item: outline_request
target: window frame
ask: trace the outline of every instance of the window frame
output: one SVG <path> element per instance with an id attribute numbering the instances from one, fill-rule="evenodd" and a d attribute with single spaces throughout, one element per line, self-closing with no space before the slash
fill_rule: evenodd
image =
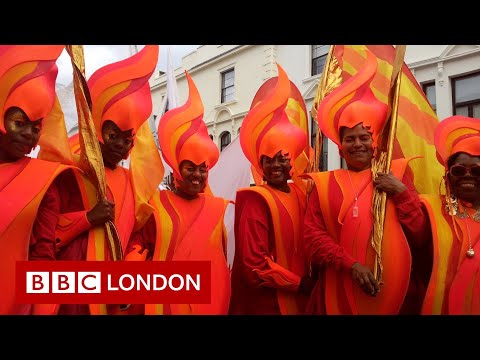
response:
<path id="1" fill-rule="evenodd" d="M 474 117 L 473 110 L 474 105 L 480 105 L 480 98 L 463 102 L 457 103 L 456 100 L 456 90 L 457 86 L 456 85 L 457 81 L 462 80 L 468 78 L 478 77 L 480 81 L 480 70 L 475 72 L 451 78 L 452 98 L 452 111 L 453 115 L 457 115 L 457 107 L 467 106 L 468 117 Z"/>
<path id="2" fill-rule="evenodd" d="M 221 72 L 221 100 L 220 98 L 221 103 L 225 103 L 230 102 L 235 100 L 235 68 L 231 68 L 229 69 Z M 226 75 L 229 73 L 233 73 L 233 81 L 232 85 L 228 86 L 225 85 L 226 81 L 231 79 L 226 79 Z M 233 88 L 233 92 L 230 94 L 226 94 L 227 90 Z M 226 97 L 231 97 L 232 98 L 228 98 Z"/>
<path id="3" fill-rule="evenodd" d="M 220 152 L 222 152 L 231 142 L 231 133 L 228 131 L 224 131 L 220 136 Z M 228 134 L 228 143 L 224 143 L 224 139 L 225 139 Z"/>
<path id="4" fill-rule="evenodd" d="M 321 168 L 319 168 L 319 171 L 327 171 L 328 169 L 328 138 L 324 135 L 326 134 L 321 133 L 322 135 L 322 150 L 320 158 L 321 164 Z M 314 119 L 313 116 L 310 116 L 310 127 L 311 131 L 310 140 L 311 147 L 315 150 L 316 142 L 316 133 L 318 125 Z"/>
<path id="5" fill-rule="evenodd" d="M 437 107 L 436 102 L 437 104 L 436 89 L 436 83 L 434 79 L 433 81 L 429 81 L 422 84 L 422 91 L 423 91 L 425 96 L 432 107 L 432 108 L 436 114 L 437 111 Z M 435 93 L 435 105 L 433 105 L 428 97 L 427 92 L 427 88 L 432 87 L 432 85 Z"/>
<path id="6" fill-rule="evenodd" d="M 324 54 L 316 56 L 314 55 L 318 55 L 315 52 L 321 53 L 322 47 L 326 46 L 328 45 L 311 45 L 310 50 L 311 48 L 311 76 L 315 76 L 321 74 L 323 71 L 327 56 L 328 56 L 328 51 Z M 322 63 L 321 67 L 320 65 L 319 67 L 318 62 Z"/>

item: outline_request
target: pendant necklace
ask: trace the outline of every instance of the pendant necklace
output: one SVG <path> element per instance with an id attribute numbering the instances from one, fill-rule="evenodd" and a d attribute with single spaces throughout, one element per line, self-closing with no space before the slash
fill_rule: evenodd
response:
<path id="1" fill-rule="evenodd" d="M 355 188 L 354 188 L 352 180 L 350 174 L 350 170 L 347 170 L 347 172 L 351 185 L 353 192 L 354 190 L 355 198 L 355 203 L 353 208 L 353 212 L 352 216 L 355 218 L 357 218 L 359 214 L 358 205 L 358 193 L 357 193 Z"/>
<path id="2" fill-rule="evenodd" d="M 467 214 L 467 218 L 464 218 L 467 229 L 468 239 L 469 243 L 469 247 L 466 253 L 467 257 L 472 258 L 474 257 L 475 253 L 475 252 L 472 246 L 471 239 L 470 228 L 467 219 L 471 217 L 470 216 L 466 210 L 465 208 L 465 213 Z"/>

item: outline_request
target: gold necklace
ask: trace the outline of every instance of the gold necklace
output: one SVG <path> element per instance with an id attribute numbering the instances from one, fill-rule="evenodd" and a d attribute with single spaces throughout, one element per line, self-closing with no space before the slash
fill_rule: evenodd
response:
<path id="1" fill-rule="evenodd" d="M 455 215 L 457 218 L 462 219 L 469 217 L 474 221 L 480 223 L 480 208 L 476 209 L 476 210 L 472 217 L 467 211 L 467 207 L 462 204 L 462 206 L 460 209 L 459 202 L 453 194 L 450 198 L 451 206 L 446 205 L 447 212 L 451 215 Z"/>
<path id="2" fill-rule="evenodd" d="M 346 170 L 351 184 L 352 190 L 354 191 L 355 195 L 355 204 L 354 204 L 352 216 L 356 219 L 359 215 L 358 206 L 358 194 L 355 188 L 354 188 L 352 180 L 350 174 L 350 170 Z"/>

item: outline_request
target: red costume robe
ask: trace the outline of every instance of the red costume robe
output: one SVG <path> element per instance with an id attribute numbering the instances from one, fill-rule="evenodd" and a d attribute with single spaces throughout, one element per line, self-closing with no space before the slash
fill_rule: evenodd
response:
<path id="1" fill-rule="evenodd" d="M 397 195 L 387 198 L 387 207 L 382 245 L 383 283 L 376 297 L 369 296 L 352 280 L 351 267 L 357 261 L 373 270 L 375 258 L 374 251 L 370 243 L 370 236 L 373 225 L 372 206 L 373 184 L 370 169 L 358 172 L 350 171 L 350 178 L 347 170 L 338 170 L 308 175 L 314 180 L 316 188 L 310 196 L 305 217 L 305 246 L 312 264 L 320 264 L 320 280 L 311 295 L 308 312 L 320 314 L 380 314 L 419 313 L 431 267 L 428 261 L 431 242 L 429 240 L 428 219 L 411 182 L 403 177 L 408 161 L 404 159 L 392 161 L 392 171 L 396 177 L 402 179 L 408 189 Z M 354 217 L 355 195 L 358 194 L 358 217 Z"/>
<path id="2" fill-rule="evenodd" d="M 191 200 L 186 200 L 169 191 L 159 191 L 154 194 L 151 203 L 156 209 L 143 228 L 134 235 L 128 245 L 127 254 L 133 251 L 136 245 L 149 250 L 150 255 L 146 260 L 163 261 L 184 261 L 188 260 L 201 261 L 211 261 L 211 304 L 145 304 L 145 314 L 200 315 L 227 314 L 230 297 L 230 275 L 226 258 L 226 245 L 227 239 L 223 220 L 225 211 L 229 201 L 221 198 L 200 194 L 198 198 Z"/>
<path id="3" fill-rule="evenodd" d="M 267 185 L 251 187 L 237 191 L 235 210 L 235 255 L 232 271 L 232 296 L 230 304 L 230 314 L 287 315 L 303 314 L 309 297 L 301 293 L 302 287 L 296 293 L 279 288 L 261 287 L 262 279 L 252 270 L 257 269 L 264 270 L 269 268 L 265 258 L 269 257 L 282 267 L 300 277 L 305 276 L 309 271 L 303 244 L 303 220 L 306 198 L 299 188 L 293 184 L 289 184 L 290 189 L 289 193 L 282 192 Z"/>
<path id="4" fill-rule="evenodd" d="M 92 228 L 85 214 L 97 204 L 96 191 L 91 182 L 78 171 L 75 171 L 75 177 L 65 178 L 58 192 L 63 195 L 57 200 L 61 202 L 62 215 L 58 222 L 56 234 L 59 250 L 57 256 L 57 260 L 94 261 L 111 260 L 103 225 Z M 105 167 L 107 186 L 107 199 L 115 203 L 115 222 L 122 245 L 122 249 L 125 253 L 127 243 L 131 235 L 135 222 L 134 198 L 128 170 L 118 165 L 114 170 Z M 111 313 L 104 304 L 76 305 L 72 304 L 62 304 L 59 311 L 60 314 L 104 314 Z M 73 196 L 64 196 L 73 192 Z"/>
<path id="5" fill-rule="evenodd" d="M 426 206 L 430 220 L 433 237 L 433 269 L 422 309 L 422 314 L 433 314 L 480 315 L 480 262 L 477 258 L 480 254 L 480 224 L 470 218 L 460 219 L 447 214 L 445 208 L 445 196 L 422 195 L 421 200 Z M 469 233 L 471 245 L 476 253 L 472 258 L 466 256 L 469 245 Z M 453 221 L 456 222 L 458 237 L 455 231 Z M 473 211 L 469 211 L 470 217 Z"/>
<path id="6" fill-rule="evenodd" d="M 53 310 L 52 306 L 37 304 L 33 306 L 15 303 L 15 267 L 17 261 L 34 260 L 55 260 L 54 227 L 47 227 L 49 219 L 58 215 L 55 210 L 52 200 L 52 193 L 56 190 L 50 189 L 52 183 L 59 174 L 70 167 L 58 163 L 25 157 L 13 163 L 0 163 L 0 200 L 2 217 L 0 215 L 0 242 L 2 250 L 0 254 L 0 314 L 50 314 Z"/>

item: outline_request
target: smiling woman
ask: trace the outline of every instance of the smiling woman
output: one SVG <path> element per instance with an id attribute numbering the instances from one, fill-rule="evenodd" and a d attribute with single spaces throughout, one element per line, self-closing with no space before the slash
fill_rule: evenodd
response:
<path id="1" fill-rule="evenodd" d="M 295 166 L 305 154 L 304 150 L 308 149 L 307 130 L 299 125 L 306 122 L 306 109 L 304 101 L 297 87 L 291 82 L 283 69 L 277 64 L 279 76 L 266 81 L 257 91 L 249 110 L 242 124 L 240 135 L 242 150 L 256 171 L 266 183 L 238 190 L 236 195 L 235 214 L 235 254 L 232 270 L 232 298 L 230 304 L 230 314 L 241 315 L 257 314 L 268 315 L 296 315 L 303 314 L 314 282 L 309 275 L 309 266 L 303 246 L 303 217 L 306 199 L 305 188 L 301 187 L 302 181 L 295 183 L 288 180 L 297 178 L 306 168 Z"/>
<path id="2" fill-rule="evenodd" d="M 480 263 L 477 258 L 480 252 L 480 120 L 461 116 L 452 116 L 440 122 L 435 131 L 435 146 L 437 150 L 437 159 L 445 168 L 445 195 L 423 195 L 422 199 L 428 210 L 433 236 L 434 250 L 432 254 L 434 258 L 431 278 L 422 310 L 422 314 L 459 314 L 480 315 Z"/>
<path id="3" fill-rule="evenodd" d="M 158 131 L 160 147 L 165 161 L 173 170 L 176 191 L 162 190 L 156 193 L 150 203 L 156 210 L 137 237 L 133 238 L 128 244 L 126 260 L 143 260 L 150 254 L 147 260 L 160 261 L 169 261 L 174 260 L 187 261 L 194 260 L 211 262 L 211 302 L 206 304 L 146 304 L 144 310 L 145 314 L 202 314 L 223 315 L 227 314 L 230 297 L 230 277 L 227 262 L 227 235 L 224 223 L 224 214 L 229 201 L 222 198 L 212 196 L 207 184 L 208 171 L 217 163 L 220 151 L 209 136 L 203 117 L 203 104 L 196 86 L 189 74 L 185 72 L 189 89 L 189 98 L 183 106 L 170 110 L 160 119 Z"/>

